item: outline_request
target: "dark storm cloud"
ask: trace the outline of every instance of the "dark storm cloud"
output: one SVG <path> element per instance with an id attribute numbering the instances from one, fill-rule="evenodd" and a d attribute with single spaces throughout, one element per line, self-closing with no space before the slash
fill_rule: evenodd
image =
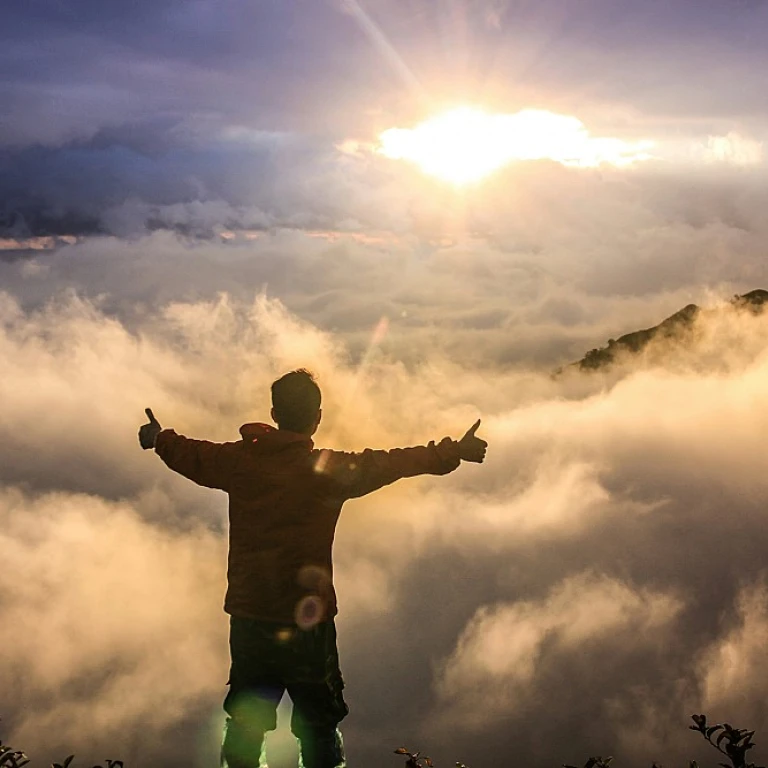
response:
<path id="1" fill-rule="evenodd" d="M 124 126 L 119 130 L 102 130 L 90 140 L 55 148 L 38 146 L 17 150 L 0 150 L 0 236 L 17 238 L 53 234 L 87 234 L 101 231 L 129 237 L 157 228 L 175 229 L 197 236 L 209 236 L 224 229 L 266 229 L 271 227 L 336 228 L 354 220 L 360 226 L 396 228 L 391 210 L 397 210 L 391 165 L 375 158 L 358 159 L 345 154 L 328 141 L 296 134 L 231 128 L 202 143 L 177 127 L 155 123 Z M 382 193 L 392 202 L 389 213 L 381 204 Z"/>
<path id="2" fill-rule="evenodd" d="M 2 197 L 5 203 L 8 234 L 26 229 L 25 235 L 47 234 L 53 229 L 74 234 L 107 229 L 104 219 L 110 210 L 129 201 L 136 201 L 146 206 L 145 215 L 149 217 L 153 207 L 209 200 L 238 203 L 240 198 L 257 197 L 255 186 L 270 184 L 264 177 L 268 171 L 274 184 L 274 171 L 268 168 L 268 152 L 254 148 L 218 146 L 201 151 L 180 147 L 153 154 L 136 147 L 143 142 L 144 132 L 133 142 L 124 144 L 104 141 L 101 135 L 93 145 L 73 146 L 56 150 L 40 147 L 29 148 L 17 153 L 5 151 L 0 158 Z M 230 222 L 225 214 L 217 224 L 247 226 L 253 223 L 246 220 Z M 140 231 L 150 222 L 140 218 L 125 234 Z M 201 217 L 200 226 L 205 227 L 205 218 Z"/>

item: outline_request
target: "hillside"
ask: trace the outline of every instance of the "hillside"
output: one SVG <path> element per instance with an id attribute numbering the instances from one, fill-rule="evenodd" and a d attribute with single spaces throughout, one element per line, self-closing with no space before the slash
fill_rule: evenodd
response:
<path id="1" fill-rule="evenodd" d="M 650 345 L 663 340 L 682 344 L 691 339 L 697 323 L 704 313 L 722 311 L 722 309 L 704 310 L 695 304 L 689 304 L 653 327 L 628 333 L 616 339 L 609 339 L 606 346 L 590 350 L 581 360 L 571 364 L 569 368 L 576 367 L 582 371 L 593 371 L 607 368 L 621 357 L 638 355 Z M 756 289 L 741 295 L 735 295 L 726 307 L 742 311 L 748 311 L 755 314 L 761 313 L 768 302 L 768 290 Z"/>

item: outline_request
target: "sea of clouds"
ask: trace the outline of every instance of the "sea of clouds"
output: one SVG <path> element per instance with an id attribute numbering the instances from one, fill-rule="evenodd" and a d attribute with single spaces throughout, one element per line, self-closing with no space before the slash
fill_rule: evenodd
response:
<path id="1" fill-rule="evenodd" d="M 226 496 L 175 476 L 136 440 L 148 405 L 163 425 L 194 437 L 231 441 L 242 422 L 268 420 L 270 382 L 298 365 L 316 371 L 325 399 L 316 445 L 352 449 L 409 445 L 461 434 L 480 416 L 489 458 L 445 477 L 408 479 L 345 506 L 335 547 L 340 652 L 350 710 L 344 731 L 350 766 L 390 768 L 398 746 L 424 750 L 443 768 L 459 760 L 472 767 L 581 765 L 591 754 L 614 755 L 619 766 L 714 764 L 717 756 L 685 728 L 695 711 L 757 731 L 756 763 L 765 763 L 768 730 L 767 319 L 723 308 L 732 294 L 768 287 L 768 186 L 765 173 L 765 4 L 757 0 L 646 3 L 484 0 L 256 3 L 137 0 L 127 5 L 86 0 L 76 3 L 7 3 L 0 32 L 0 548 L 0 737 L 42 765 L 75 752 L 79 766 L 121 757 L 129 768 L 216 766 L 228 669 L 227 620 L 222 610 L 227 552 Z M 461 97 L 507 111 L 529 105 L 579 117 L 595 136 L 656 140 L 654 159 L 632 169 L 570 169 L 551 162 L 517 163 L 472 189 L 454 190 L 374 152 L 372 142 L 386 128 L 411 126 Z M 691 339 L 589 375 L 567 367 L 593 347 L 658 322 L 691 302 L 708 307 Z M 296 764 L 285 705 L 280 730 L 269 739 L 271 768 Z"/>
<path id="2" fill-rule="evenodd" d="M 755 171 L 701 171 L 692 189 L 689 175 L 573 171 L 544 164 L 501 178 L 468 198 L 417 181 L 398 210 L 393 187 L 369 189 L 367 219 L 359 213 L 360 198 L 347 191 L 349 214 L 242 230 L 207 205 L 175 208 L 201 225 L 195 236 L 146 226 L 146 204 L 125 203 L 121 228 L 44 251 L 10 249 L 0 263 L 0 547 L 0 707 L 4 741 L 28 750 L 37 760 L 122 758 L 133 766 L 215 765 L 228 668 L 227 625 L 222 609 L 226 558 L 226 497 L 174 475 L 135 439 L 148 405 L 162 424 L 194 437 L 231 441 L 241 423 L 269 419 L 269 383 L 287 370 L 304 365 L 316 373 L 324 394 L 324 419 L 315 444 L 348 449 L 384 448 L 461 435 L 479 416 L 489 447 L 485 465 L 465 465 L 448 477 L 409 479 L 344 507 L 335 547 L 341 657 L 351 712 L 344 729 L 350 765 L 393 766 L 395 746 L 423 749 L 441 765 L 556 765 L 614 753 L 625 767 L 709 757 L 685 727 L 694 711 L 747 727 L 767 735 L 768 596 L 766 573 L 768 320 L 727 310 L 706 315 L 692 344 L 592 374 L 553 371 L 625 332 L 651 326 L 691 301 L 716 308 L 734 293 L 768 285 L 763 179 Z M 296 756 L 284 717 L 272 768 Z"/>

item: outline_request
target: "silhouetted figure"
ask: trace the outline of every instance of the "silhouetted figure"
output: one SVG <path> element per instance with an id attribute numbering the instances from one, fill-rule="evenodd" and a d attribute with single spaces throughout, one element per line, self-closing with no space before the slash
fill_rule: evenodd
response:
<path id="1" fill-rule="evenodd" d="M 336 524 L 344 501 L 364 495 L 401 478 L 425 474 L 444 475 L 458 468 L 461 460 L 482 463 L 488 443 L 475 436 L 479 419 L 458 442 L 448 438 L 425 446 L 388 450 L 368 450 L 358 453 L 314 449 L 312 438 L 321 420 L 321 393 L 311 373 L 303 369 L 288 373 L 272 384 L 272 416 L 278 427 L 257 423 L 242 425 L 238 442 L 217 443 L 187 438 L 170 429 L 162 429 L 149 408 L 145 411 L 150 421 L 139 429 L 141 447 L 153 448 L 169 467 L 200 485 L 229 493 L 229 536 L 228 585 L 224 609 L 230 616 L 231 673 L 224 708 L 228 715 L 222 750 L 222 765 L 231 768 L 257 768 L 266 732 L 276 728 L 276 708 L 286 689 L 293 702 L 291 729 L 299 741 L 304 768 L 335 768 L 345 762 L 338 724 L 348 713 L 339 666 L 334 618 L 338 610 L 332 578 L 332 546 Z"/>

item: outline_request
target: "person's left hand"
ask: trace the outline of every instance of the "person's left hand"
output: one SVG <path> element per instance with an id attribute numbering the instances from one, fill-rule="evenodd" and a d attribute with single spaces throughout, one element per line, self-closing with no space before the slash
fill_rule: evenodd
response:
<path id="1" fill-rule="evenodd" d="M 479 463 L 484 461 L 486 453 L 487 442 L 476 436 L 475 434 L 481 423 L 479 418 L 476 423 L 472 426 L 458 442 L 461 460 Z"/>
<path id="2" fill-rule="evenodd" d="M 140 444 L 144 450 L 154 448 L 157 436 L 162 429 L 161 425 L 154 416 L 150 408 L 146 408 L 145 410 L 149 423 L 142 425 L 139 430 L 138 436 Z"/>

